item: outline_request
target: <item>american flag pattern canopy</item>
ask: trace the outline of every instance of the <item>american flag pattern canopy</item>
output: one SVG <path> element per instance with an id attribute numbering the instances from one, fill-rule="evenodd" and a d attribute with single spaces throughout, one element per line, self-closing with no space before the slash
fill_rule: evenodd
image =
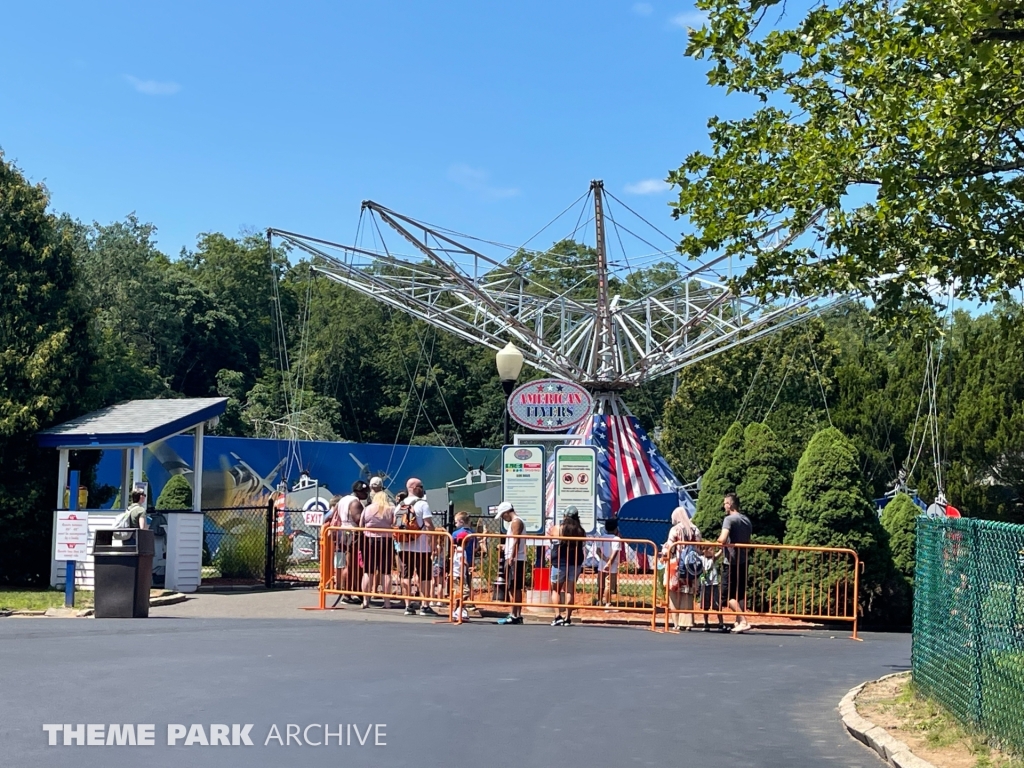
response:
<path id="1" fill-rule="evenodd" d="M 636 497 L 654 494 L 679 493 L 680 504 L 690 509 L 693 504 L 688 494 L 635 416 L 631 414 L 619 398 L 612 395 L 598 395 L 594 400 L 598 411 L 574 431 L 576 439 L 569 441 L 569 445 L 591 445 L 597 447 L 597 519 L 605 519 L 616 515 L 623 504 Z M 550 520 L 555 517 L 554 502 L 554 452 L 548 459 L 547 486 L 547 515 Z"/>

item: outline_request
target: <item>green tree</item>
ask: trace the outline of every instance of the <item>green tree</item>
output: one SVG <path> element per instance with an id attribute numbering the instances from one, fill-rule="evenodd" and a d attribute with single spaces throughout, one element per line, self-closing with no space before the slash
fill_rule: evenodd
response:
<path id="1" fill-rule="evenodd" d="M 840 359 L 841 349 L 829 333 L 834 320 L 831 315 L 780 331 L 768 337 L 722 353 L 684 369 L 675 396 L 666 404 L 662 418 L 663 434 L 659 445 L 680 477 L 694 479 L 706 471 L 718 441 L 733 421 L 766 423 L 781 441 L 791 472 L 811 436 L 830 419 L 825 403 L 835 405 L 837 396 L 835 371 Z"/>
<path id="2" fill-rule="evenodd" d="M 710 61 L 709 84 L 754 97 L 762 106 L 741 118 L 709 120 L 710 152 L 694 151 L 668 179 L 680 188 L 673 213 L 688 220 L 696 231 L 684 237 L 679 250 L 692 257 L 727 254 L 748 259 L 751 266 L 737 281 L 763 296 L 861 291 L 892 316 L 907 316 L 896 310 L 930 303 L 934 284 L 953 286 L 958 296 L 988 298 L 1014 292 L 1024 279 L 1024 220 L 1021 216 L 1024 146 L 1019 134 L 1024 126 L 1024 14 L 1001 0 L 912 0 L 900 3 L 858 0 L 813 5 L 797 23 L 768 30 L 762 26 L 785 16 L 772 10 L 781 0 L 698 0 L 698 7 L 708 12 L 707 25 L 691 32 L 688 55 Z"/>
<path id="3" fill-rule="evenodd" d="M 745 460 L 744 439 L 744 428 L 740 422 L 734 422 L 725 433 L 716 448 L 709 468 L 702 478 L 694 522 L 705 538 L 717 538 L 723 517 L 722 500 L 727 493 L 736 492 L 744 477 Z"/>
<path id="4" fill-rule="evenodd" d="M 799 462 L 789 493 L 785 496 L 783 514 L 786 525 L 784 541 L 786 545 L 853 549 L 865 567 L 860 582 L 860 599 L 866 611 L 876 617 L 897 608 L 893 593 L 893 567 L 886 534 L 878 519 L 873 506 L 865 494 L 855 445 L 836 428 L 831 427 L 820 431 L 812 438 Z"/>
<path id="5" fill-rule="evenodd" d="M 123 222 L 89 226 L 64 222 L 75 233 L 76 261 L 82 276 L 82 293 L 91 314 L 93 343 L 105 352 L 94 378 L 99 405 L 134 397 L 161 396 L 172 392 L 189 396 L 209 396 L 216 392 L 216 374 L 222 367 L 248 371 L 251 362 L 239 343 L 242 322 L 233 303 L 220 300 L 199 282 L 194 265 L 187 261 L 171 261 L 154 245 L 155 227 L 130 216 Z"/>
<path id="6" fill-rule="evenodd" d="M 889 537 L 889 545 L 895 568 L 907 581 L 912 586 L 914 582 L 916 555 L 916 519 L 922 512 L 910 496 L 904 493 L 897 493 L 883 509 L 881 522 Z"/>
<path id="7" fill-rule="evenodd" d="M 44 582 L 48 577 L 51 518 L 56 477 L 55 452 L 35 447 L 36 432 L 77 414 L 87 381 L 87 371 L 91 361 L 86 318 L 75 290 L 76 271 L 73 256 L 73 240 L 47 208 L 49 200 L 44 186 L 29 184 L 21 172 L 0 154 L 0 319 L 0 535 L 0 583 Z"/>
<path id="8" fill-rule="evenodd" d="M 751 521 L 755 540 L 761 543 L 781 543 L 784 533 L 784 525 L 780 514 L 784 497 L 789 485 L 789 467 L 781 445 L 772 430 L 764 424 L 755 422 L 746 426 L 744 433 L 742 478 L 736 488 L 743 512 Z"/>
<path id="9" fill-rule="evenodd" d="M 163 487 L 155 505 L 155 510 L 173 510 L 192 509 L 192 486 L 183 475 L 178 474 L 172 476 Z"/>

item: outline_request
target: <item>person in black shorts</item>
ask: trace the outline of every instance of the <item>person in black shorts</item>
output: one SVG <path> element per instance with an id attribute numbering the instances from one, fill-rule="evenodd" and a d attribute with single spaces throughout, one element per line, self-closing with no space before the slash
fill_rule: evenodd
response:
<path id="1" fill-rule="evenodd" d="M 516 513 L 511 502 L 504 501 L 496 507 L 495 516 L 508 525 L 506 539 L 502 550 L 506 588 L 506 596 L 511 600 L 510 614 L 497 622 L 502 625 L 513 625 L 522 624 L 523 592 L 525 586 L 526 564 L 526 541 L 520 537 L 525 533 L 525 523 Z"/>
<path id="2" fill-rule="evenodd" d="M 723 506 L 726 513 L 718 543 L 725 547 L 726 560 L 725 577 L 725 593 L 728 599 L 728 607 L 734 612 L 736 617 L 732 632 L 739 633 L 749 631 L 750 625 L 743 614 L 746 610 L 745 596 L 748 577 L 748 550 L 729 545 L 750 544 L 752 532 L 751 520 L 740 512 L 739 499 L 735 493 L 729 493 L 724 497 Z"/>

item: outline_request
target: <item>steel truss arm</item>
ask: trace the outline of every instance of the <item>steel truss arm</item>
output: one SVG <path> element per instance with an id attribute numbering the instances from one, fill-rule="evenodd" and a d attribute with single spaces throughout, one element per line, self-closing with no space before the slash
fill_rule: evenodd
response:
<path id="1" fill-rule="evenodd" d="M 427 225 L 367 200 L 362 206 L 398 233 L 424 258 L 419 261 L 393 254 L 385 247 L 382 252 L 334 243 L 281 230 L 268 231 L 313 257 L 313 268 L 322 275 L 465 340 L 499 350 L 510 340 L 520 347 L 528 363 L 549 374 L 573 380 L 597 391 L 631 388 L 659 376 L 670 375 L 695 362 L 776 331 L 832 307 L 837 301 L 813 303 L 811 299 L 791 299 L 768 307 L 748 297 L 736 296 L 715 272 L 721 257 L 698 267 L 634 300 L 604 294 L 597 300 L 581 300 L 555 290 Z"/>

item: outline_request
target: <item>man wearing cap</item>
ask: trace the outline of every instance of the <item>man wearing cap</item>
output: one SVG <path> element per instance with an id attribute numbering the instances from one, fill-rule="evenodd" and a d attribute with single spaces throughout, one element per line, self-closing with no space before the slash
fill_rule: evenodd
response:
<path id="1" fill-rule="evenodd" d="M 423 616 L 437 615 L 429 604 L 432 576 L 432 555 L 435 537 L 420 535 L 409 541 L 398 541 L 403 567 L 403 590 L 405 594 L 412 596 L 412 582 L 414 577 L 418 577 L 418 590 L 421 600 L 419 614 Z M 420 531 L 431 531 L 435 528 L 428 502 L 425 499 L 425 492 L 422 481 L 417 478 L 409 478 L 406 485 L 408 496 L 403 500 L 401 509 L 408 507 L 414 512 Z M 411 600 L 407 600 L 405 615 L 414 615 Z"/>
<path id="2" fill-rule="evenodd" d="M 507 594 L 510 594 L 513 604 L 508 616 L 497 622 L 502 625 L 523 623 L 522 613 L 523 591 L 525 582 L 526 560 L 526 540 L 517 537 L 525 533 L 525 523 L 516 513 L 511 502 L 503 501 L 495 510 L 495 517 L 508 525 L 508 530 L 504 546 L 504 572 Z"/>

